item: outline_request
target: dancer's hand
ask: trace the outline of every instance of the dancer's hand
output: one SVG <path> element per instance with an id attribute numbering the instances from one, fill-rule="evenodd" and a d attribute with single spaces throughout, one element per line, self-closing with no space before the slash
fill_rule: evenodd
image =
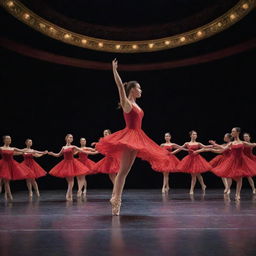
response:
<path id="1" fill-rule="evenodd" d="M 213 145 L 217 144 L 215 143 L 217 142 L 213 140 L 209 140 L 209 143 Z"/>
<path id="2" fill-rule="evenodd" d="M 46 150 L 45 149 L 44 154 L 48 154 L 48 150 Z"/>
<path id="3" fill-rule="evenodd" d="M 117 70 L 118 66 L 118 62 L 116 58 L 112 61 L 112 66 L 113 70 Z"/>

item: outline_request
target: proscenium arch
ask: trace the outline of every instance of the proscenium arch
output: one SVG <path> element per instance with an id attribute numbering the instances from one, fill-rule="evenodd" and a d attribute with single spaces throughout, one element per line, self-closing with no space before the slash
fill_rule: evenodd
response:
<path id="1" fill-rule="evenodd" d="M 76 33 L 58 26 L 48 21 L 37 15 L 17 0 L 0 0 L 1 5 L 12 15 L 27 25 L 40 32 L 50 37 L 63 42 L 92 50 L 109 52 L 124 53 L 134 53 L 149 52 L 165 50 L 193 43 L 212 36 L 228 28 L 236 23 L 248 14 L 252 10 L 256 7 L 256 0 L 240 0 L 236 5 L 221 16 L 209 23 L 205 25 L 178 35 L 157 39 L 137 41 L 123 41 L 109 40 L 92 37 Z"/>

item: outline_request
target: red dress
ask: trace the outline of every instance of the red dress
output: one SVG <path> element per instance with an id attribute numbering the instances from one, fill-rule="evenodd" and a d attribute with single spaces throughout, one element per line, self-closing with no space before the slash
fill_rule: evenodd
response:
<path id="1" fill-rule="evenodd" d="M 24 179 L 33 178 L 33 171 L 28 167 L 19 163 L 13 159 L 14 150 L 6 150 L 0 149 L 1 153 L 2 159 L 0 162 L 0 178 L 3 178 L 9 180 L 22 180 Z"/>
<path id="2" fill-rule="evenodd" d="M 252 160 L 244 154 L 243 149 L 244 151 L 244 147 L 243 143 L 239 143 L 241 144 L 232 144 L 231 147 L 231 152 L 230 156 L 225 159 L 221 164 L 216 167 L 212 169 L 212 172 L 218 176 L 223 177 L 237 179 L 235 178 L 246 177 L 255 176 L 256 174 L 256 162 Z"/>
<path id="3" fill-rule="evenodd" d="M 23 154 L 24 160 L 21 164 L 22 165 L 24 165 L 30 168 L 33 172 L 33 178 L 37 178 L 45 176 L 47 173 L 33 158 L 33 154 L 31 153 L 25 153 Z"/>
<path id="4" fill-rule="evenodd" d="M 78 155 L 78 160 L 82 163 L 89 169 L 91 175 L 92 174 L 96 172 L 94 170 L 95 162 L 89 159 L 87 154 L 84 152 L 79 152 Z"/>
<path id="5" fill-rule="evenodd" d="M 118 172 L 120 168 L 120 163 L 117 159 L 110 156 L 106 156 L 95 164 L 94 169 L 95 173 L 107 173 L 105 174 L 114 173 L 118 173 Z"/>
<path id="6" fill-rule="evenodd" d="M 82 175 L 85 175 L 90 173 L 90 170 L 86 166 L 76 159 L 75 159 L 73 155 L 74 153 L 73 147 L 68 147 L 70 148 L 65 148 L 63 151 L 64 159 L 54 167 L 50 170 L 49 175 L 50 173 L 53 177 L 54 176 L 62 178 L 71 177 Z"/>
<path id="7" fill-rule="evenodd" d="M 251 159 L 255 161 L 256 161 L 256 157 L 253 153 L 253 148 L 249 146 L 244 145 L 244 151 L 243 151 L 245 155 L 249 157 Z"/>
<path id="8" fill-rule="evenodd" d="M 221 164 L 226 158 L 230 156 L 231 152 L 231 151 L 232 150 L 228 149 L 226 150 L 221 154 L 215 157 L 209 162 L 210 164 L 213 168 Z"/>
<path id="9" fill-rule="evenodd" d="M 163 145 L 165 146 L 161 146 L 166 150 L 167 150 L 167 151 L 169 158 L 169 164 L 168 168 L 164 168 L 164 167 L 161 169 L 166 169 L 165 173 L 166 172 L 178 172 L 177 167 L 180 162 L 180 161 L 176 156 L 171 153 L 173 150 L 173 146 L 171 145 Z"/>
<path id="10" fill-rule="evenodd" d="M 193 145 L 191 145 L 187 144 L 186 147 L 189 151 L 189 154 L 182 159 L 177 167 L 180 172 L 190 173 L 193 174 L 206 172 L 210 170 L 211 170 L 212 167 L 200 154 L 196 154 L 193 152 L 201 148 L 200 147 L 199 144 Z"/>
<path id="11" fill-rule="evenodd" d="M 143 111 L 133 105 L 131 111 L 128 113 L 123 112 L 126 125 L 127 126 L 123 129 L 100 139 L 96 146 L 97 151 L 98 151 L 104 155 L 110 156 L 116 159 L 121 159 L 122 152 L 127 149 L 137 151 L 137 157 L 138 157 L 149 162 L 154 170 L 163 171 L 167 171 L 170 162 L 168 154 L 166 150 L 162 148 L 153 141 L 145 134 L 141 128 L 142 120 L 144 115 Z"/>

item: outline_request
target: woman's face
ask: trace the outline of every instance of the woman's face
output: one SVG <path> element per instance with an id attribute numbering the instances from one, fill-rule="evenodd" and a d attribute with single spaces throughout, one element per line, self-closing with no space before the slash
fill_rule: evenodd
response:
<path id="1" fill-rule="evenodd" d="M 244 141 L 249 142 L 250 142 L 250 138 L 251 139 L 249 134 L 245 133 L 243 136 Z"/>
<path id="2" fill-rule="evenodd" d="M 225 135 L 223 139 L 225 143 L 226 141 L 226 143 L 230 142 L 230 137 L 227 135 Z"/>
<path id="3" fill-rule="evenodd" d="M 68 143 L 72 143 L 73 141 L 73 136 L 72 135 L 68 135 L 66 139 L 67 144 Z"/>
<path id="4" fill-rule="evenodd" d="M 239 134 L 235 128 L 234 127 L 231 131 L 231 136 L 234 138 L 238 136 Z"/>
<path id="5" fill-rule="evenodd" d="M 168 133 L 166 133 L 165 136 L 165 140 L 166 142 L 170 142 L 171 138 L 171 135 Z"/>
<path id="6" fill-rule="evenodd" d="M 109 135 L 110 135 L 110 134 L 109 130 L 104 130 L 103 133 L 104 138 L 105 137 Z"/>
<path id="7" fill-rule="evenodd" d="M 86 139 L 85 138 L 81 138 L 80 141 L 80 145 L 83 147 L 87 146 L 86 145 Z"/>
<path id="8" fill-rule="evenodd" d="M 32 140 L 30 139 L 28 140 L 27 140 L 25 144 L 26 144 L 27 147 L 31 147 L 32 145 Z"/>
<path id="9" fill-rule="evenodd" d="M 5 145 L 10 145 L 11 143 L 11 137 L 9 136 L 5 136 L 4 140 L 3 141 Z"/>
<path id="10" fill-rule="evenodd" d="M 197 138 L 197 132 L 192 132 L 191 137 L 191 139 L 196 140 Z"/>
<path id="11" fill-rule="evenodd" d="M 142 94 L 141 85 L 140 87 L 139 83 L 136 83 L 135 87 L 131 89 L 131 93 L 134 98 L 140 98 Z"/>

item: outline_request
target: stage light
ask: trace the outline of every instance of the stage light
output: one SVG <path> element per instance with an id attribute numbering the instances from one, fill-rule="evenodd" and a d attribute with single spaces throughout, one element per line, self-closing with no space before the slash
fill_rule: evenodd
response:
<path id="1" fill-rule="evenodd" d="M 236 16 L 235 14 L 231 14 L 230 17 L 231 20 L 233 20 L 237 17 Z"/>
<path id="2" fill-rule="evenodd" d="M 169 45 L 170 43 L 170 41 L 165 41 L 165 45 Z"/>
<path id="3" fill-rule="evenodd" d="M 101 42 L 99 42 L 98 45 L 99 47 L 103 47 L 103 43 Z"/>
<path id="4" fill-rule="evenodd" d="M 117 49 L 120 49 L 121 46 L 119 45 L 115 45 L 116 50 Z"/>
<path id="5" fill-rule="evenodd" d="M 11 8 L 11 7 L 15 6 L 14 5 L 13 1 L 8 1 L 7 4 L 7 6 Z"/>
<path id="6" fill-rule="evenodd" d="M 30 17 L 30 15 L 26 13 L 24 15 L 24 19 L 28 20 Z"/>
<path id="7" fill-rule="evenodd" d="M 181 37 L 180 40 L 182 42 L 183 42 L 187 39 L 185 37 Z"/>
<path id="8" fill-rule="evenodd" d="M 136 45 L 132 45 L 133 50 L 134 49 L 137 49 L 139 47 Z"/>
<path id="9" fill-rule="evenodd" d="M 87 40 L 85 39 L 83 39 L 81 40 L 82 44 L 86 44 L 87 42 Z"/>
<path id="10" fill-rule="evenodd" d="M 154 47 L 154 43 L 150 43 L 148 46 L 150 47 L 148 48 L 153 48 Z"/>
<path id="11" fill-rule="evenodd" d="M 45 24 L 41 23 L 39 23 L 40 28 L 45 28 L 47 26 Z"/>
<path id="12" fill-rule="evenodd" d="M 242 5 L 242 8 L 246 10 L 246 9 L 250 8 L 249 7 L 248 3 L 246 3 Z"/>
<path id="13" fill-rule="evenodd" d="M 221 27 L 223 25 L 221 24 L 223 23 L 219 22 L 217 23 L 218 27 Z"/>
<path id="14" fill-rule="evenodd" d="M 199 37 L 203 35 L 202 31 L 198 31 L 197 34 L 198 38 Z"/>
<path id="15" fill-rule="evenodd" d="M 71 37 L 71 35 L 69 34 L 65 34 L 64 37 L 66 39 L 70 39 Z"/>

